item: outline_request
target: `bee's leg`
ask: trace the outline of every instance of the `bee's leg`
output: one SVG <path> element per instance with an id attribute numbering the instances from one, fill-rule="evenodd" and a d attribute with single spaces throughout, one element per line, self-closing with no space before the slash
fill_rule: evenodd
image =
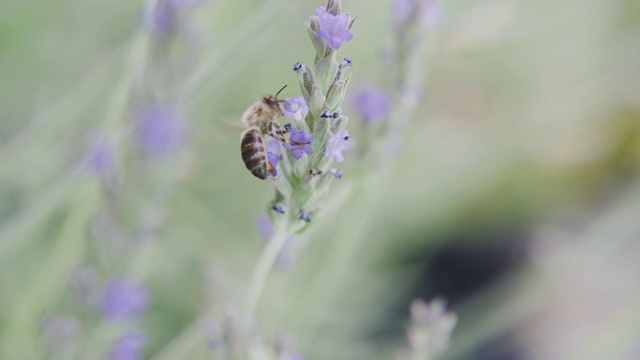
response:
<path id="1" fill-rule="evenodd" d="M 288 145 L 292 143 L 284 136 L 286 132 L 285 132 L 281 129 L 277 123 L 274 122 L 269 125 L 269 131 L 268 135 L 269 135 L 278 141 Z"/>
<path id="2" fill-rule="evenodd" d="M 290 127 L 286 127 L 285 130 L 281 129 L 277 123 L 272 123 L 269 127 L 269 135 L 278 141 L 288 145 L 299 146 L 303 146 L 309 144 L 308 142 L 304 143 L 287 139 L 287 138 L 283 135 L 290 131 Z"/>

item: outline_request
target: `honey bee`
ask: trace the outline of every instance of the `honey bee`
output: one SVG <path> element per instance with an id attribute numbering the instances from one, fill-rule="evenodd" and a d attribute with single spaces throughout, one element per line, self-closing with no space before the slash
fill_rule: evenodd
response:
<path id="1" fill-rule="evenodd" d="M 279 103 L 286 101 L 277 99 L 277 97 L 286 87 L 286 85 L 274 95 L 264 95 L 255 103 L 248 108 L 242 116 L 242 122 L 246 129 L 241 135 L 241 153 L 243 161 L 248 170 L 256 177 L 265 180 L 269 174 L 275 177 L 275 170 L 268 160 L 263 137 L 267 135 L 278 141 L 288 145 L 301 146 L 308 144 L 288 140 L 284 135 L 290 130 L 285 127 L 285 129 L 280 128 L 278 118 L 285 115 Z"/>

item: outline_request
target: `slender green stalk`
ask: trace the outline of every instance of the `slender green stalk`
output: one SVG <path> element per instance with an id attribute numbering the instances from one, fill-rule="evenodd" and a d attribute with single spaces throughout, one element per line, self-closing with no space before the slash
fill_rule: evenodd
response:
<path id="1" fill-rule="evenodd" d="M 245 326 L 250 326 L 258 303 L 266 283 L 269 274 L 274 265 L 278 255 L 285 244 L 288 233 L 289 216 L 283 216 L 281 221 L 275 223 L 273 233 L 269 239 L 266 246 L 263 250 L 253 271 L 248 285 L 242 312 L 242 321 Z"/>

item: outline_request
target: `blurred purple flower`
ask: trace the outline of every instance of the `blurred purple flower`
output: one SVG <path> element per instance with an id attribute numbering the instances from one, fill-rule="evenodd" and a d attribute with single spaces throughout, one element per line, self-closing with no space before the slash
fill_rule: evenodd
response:
<path id="1" fill-rule="evenodd" d="M 97 135 L 92 137 L 86 156 L 86 162 L 89 169 L 93 174 L 103 179 L 112 176 L 115 172 L 116 165 L 115 156 L 115 150 L 106 137 Z"/>
<path id="2" fill-rule="evenodd" d="M 364 85 L 358 89 L 352 99 L 352 102 L 355 109 L 368 123 L 376 123 L 382 120 L 388 116 L 391 109 L 391 102 L 390 97 L 387 92 L 380 88 L 372 85 Z"/>
<path id="3" fill-rule="evenodd" d="M 290 140 L 306 144 L 304 145 L 298 146 L 283 144 L 286 149 L 291 150 L 297 161 L 302 157 L 303 153 L 310 155 L 314 152 L 311 144 L 315 135 L 306 133 L 304 130 L 299 130 L 295 127 L 291 127 L 291 133 Z"/>
<path id="4" fill-rule="evenodd" d="M 113 345 L 109 353 L 109 360 L 142 360 L 142 350 L 146 347 L 148 340 L 146 333 L 141 330 L 133 330 L 120 337 Z"/>
<path id="5" fill-rule="evenodd" d="M 143 284 L 127 278 L 115 278 L 109 282 L 103 291 L 99 301 L 100 311 L 105 318 L 112 320 L 129 320 L 134 319 L 144 314 L 148 308 L 150 299 L 150 295 L 147 287 Z"/>
<path id="6" fill-rule="evenodd" d="M 325 7 L 320 6 L 316 8 L 316 14 L 320 21 L 320 30 L 317 35 L 326 40 L 329 47 L 333 49 L 339 49 L 343 43 L 352 39 L 353 35 L 349 29 L 350 16 L 347 14 L 335 15 L 327 12 Z"/>
<path id="7" fill-rule="evenodd" d="M 309 109 L 303 97 L 292 97 L 285 100 L 284 104 L 285 114 L 286 117 L 297 120 L 303 120 L 308 115 Z"/>
<path id="8" fill-rule="evenodd" d="M 151 9 L 148 10 L 145 21 L 146 26 L 155 34 L 163 36 L 168 36 L 174 34 L 180 25 L 181 18 L 180 17 L 182 13 L 193 9 L 205 1 L 203 0 L 158 0 L 153 4 Z"/>
<path id="9" fill-rule="evenodd" d="M 147 15 L 146 24 L 153 33 L 160 35 L 169 35 L 175 32 L 178 25 L 177 10 L 170 1 L 159 0 L 154 5 Z"/>
<path id="10" fill-rule="evenodd" d="M 349 150 L 351 145 L 348 141 L 350 137 L 348 132 L 345 128 L 340 132 L 332 136 L 327 143 L 326 155 L 334 157 L 334 159 L 340 163 L 344 162 L 344 158 L 341 152 L 344 151 Z"/>
<path id="11" fill-rule="evenodd" d="M 140 110 L 139 117 L 137 139 L 138 145 L 143 152 L 152 157 L 161 157 L 169 155 L 177 151 L 186 142 L 187 128 L 186 120 L 173 108 L 165 105 L 151 105 Z"/>
<path id="12" fill-rule="evenodd" d="M 297 236 L 290 235 L 285 239 L 285 243 L 276 259 L 276 265 L 283 270 L 291 270 L 295 265 L 296 260 L 295 247 L 299 240 Z M 263 213 L 258 219 L 257 224 L 257 229 L 259 234 L 265 241 L 269 240 L 273 233 L 273 225 L 267 214 Z"/>

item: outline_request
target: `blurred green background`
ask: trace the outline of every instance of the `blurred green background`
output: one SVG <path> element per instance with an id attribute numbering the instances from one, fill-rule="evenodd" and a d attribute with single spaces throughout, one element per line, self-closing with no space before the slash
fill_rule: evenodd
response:
<path id="1" fill-rule="evenodd" d="M 410 299 L 443 295 L 460 318 L 445 359 L 632 359 L 640 357 L 640 182 L 640 3 L 632 0 L 580 1 L 442 0 L 444 19 L 438 30 L 420 107 L 397 156 L 391 181 L 365 209 L 359 199 L 368 197 L 350 177 L 351 159 L 346 155 L 343 180 L 333 184 L 322 215 L 303 242 L 292 270 L 273 272 L 258 311 L 258 331 L 268 339 L 287 334 L 294 336 L 297 350 L 306 359 L 388 359 L 405 343 L 404 332 Z M 144 1 L 36 1 L 0 2 L 0 346 L 6 359 L 49 358 L 39 323 L 45 314 L 78 312 L 67 284 L 70 271 L 80 265 L 95 265 L 103 273 L 126 273 L 146 281 L 154 298 L 148 315 L 140 323 L 150 336 L 145 359 L 213 359 L 201 322 L 221 320 L 242 297 L 249 274 L 263 244 L 254 224 L 273 194 L 273 186 L 249 176 L 237 153 L 239 130 L 229 126 L 257 97 L 289 84 L 284 96 L 299 96 L 292 63 L 312 63 L 313 51 L 302 24 L 320 3 L 306 0 L 254 1 L 209 0 L 189 14 L 183 36 L 171 50 L 179 61 L 170 65 L 174 83 L 165 95 L 183 108 L 190 118 L 191 136 L 187 148 L 170 160 L 136 163 L 130 127 L 137 87 L 149 56 L 148 35 L 142 25 Z M 97 130 L 109 134 L 116 144 L 124 213 L 128 229 L 145 239 L 125 260 L 102 259 L 96 233 L 109 196 L 79 163 L 87 147 L 87 135 Z M 353 38 L 340 52 L 354 61 L 352 88 L 384 78 L 382 55 L 392 44 L 388 2 L 343 0 L 344 9 L 357 16 Z M 102 329 L 89 315 L 82 339 L 99 339 Z"/>

